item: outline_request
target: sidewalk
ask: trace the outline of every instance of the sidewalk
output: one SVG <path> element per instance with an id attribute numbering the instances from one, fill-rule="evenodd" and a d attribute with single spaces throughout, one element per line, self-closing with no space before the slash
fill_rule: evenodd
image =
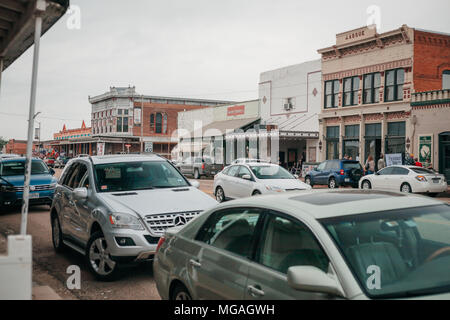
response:
<path id="1" fill-rule="evenodd" d="M 51 287 L 47 286 L 42 286 L 34 282 L 33 281 L 32 294 L 32 300 L 62 300 L 62 299 Z M 0 234 L 0 255 L 6 255 L 7 253 L 7 240 L 5 236 L 1 233 Z"/>

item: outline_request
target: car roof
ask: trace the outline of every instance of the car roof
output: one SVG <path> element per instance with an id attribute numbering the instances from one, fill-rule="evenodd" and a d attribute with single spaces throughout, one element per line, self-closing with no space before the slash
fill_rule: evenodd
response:
<path id="1" fill-rule="evenodd" d="M 300 215 L 298 213 L 306 214 L 315 219 L 321 219 L 383 211 L 407 208 L 438 205 L 444 204 L 443 202 L 427 197 L 419 195 L 369 190 L 353 190 L 309 190 L 272 195 L 266 195 L 236 200 L 229 202 L 228 206 L 239 206 L 267 208 L 284 212 L 289 213 L 294 216 Z M 227 206 L 226 202 L 223 206 Z"/>
<path id="2" fill-rule="evenodd" d="M 165 160 L 166 159 L 156 154 L 140 155 L 132 155 L 126 154 L 128 155 L 113 155 L 97 156 L 85 157 L 75 158 L 78 160 L 84 160 L 91 159 L 94 165 L 99 164 L 119 163 L 126 162 L 152 161 Z"/>
<path id="3" fill-rule="evenodd" d="M 22 161 L 26 161 L 26 157 L 13 157 L 11 158 L 0 158 L 0 162 L 6 163 L 7 162 L 13 162 Z M 39 158 L 33 157 L 32 160 L 35 161 L 43 161 Z"/>

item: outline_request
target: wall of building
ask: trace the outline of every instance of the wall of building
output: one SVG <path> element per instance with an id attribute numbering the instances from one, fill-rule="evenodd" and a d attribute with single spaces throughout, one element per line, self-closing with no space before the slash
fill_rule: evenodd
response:
<path id="1" fill-rule="evenodd" d="M 405 122 L 405 141 L 412 136 L 412 127 L 410 121 L 410 105 L 413 76 L 412 72 L 414 48 L 413 42 L 414 30 L 406 26 L 402 26 L 401 28 L 377 35 L 376 30 L 366 27 L 342 33 L 337 35 L 337 45 L 319 51 L 322 55 L 322 110 L 320 116 L 320 137 L 322 145 L 319 160 L 323 162 L 327 157 L 327 127 L 335 126 L 339 127 L 338 148 L 338 157 L 343 159 L 344 155 L 343 145 L 345 136 L 345 127 L 351 125 L 359 125 L 359 134 L 356 138 L 359 144 L 357 155 L 361 162 L 365 162 L 368 150 L 366 150 L 365 125 L 374 123 L 380 124 L 381 128 L 379 151 L 385 154 L 386 142 L 385 138 L 390 122 Z M 404 69 L 404 80 L 401 100 L 388 102 L 384 100 L 386 70 Z M 381 84 L 379 92 L 379 102 L 364 104 L 363 97 L 364 75 L 377 72 L 381 74 Z M 359 89 L 357 93 L 357 104 L 349 106 L 343 106 L 344 90 L 344 79 L 350 77 L 359 77 Z M 338 108 L 325 108 L 325 82 L 331 80 L 339 80 Z M 363 37 L 351 37 L 354 33 L 363 34 Z M 346 41 L 341 40 L 345 37 Z"/>
<path id="2" fill-rule="evenodd" d="M 442 75 L 444 70 L 450 70 L 450 34 L 442 34 L 431 32 L 422 31 L 416 29 L 414 32 L 414 65 L 413 69 L 414 77 L 414 86 L 415 92 L 419 92 L 444 89 L 442 87 Z"/>
<path id="3" fill-rule="evenodd" d="M 318 114 L 320 113 L 322 92 L 321 81 L 321 59 L 298 64 L 260 73 L 259 94 L 259 99 L 262 123 L 277 125 L 280 130 L 291 131 L 318 131 Z M 285 109 L 285 104 L 288 104 L 288 98 L 292 105 L 292 109 L 288 110 Z"/>
<path id="4" fill-rule="evenodd" d="M 450 131 L 450 103 L 446 103 L 442 104 L 438 104 L 412 107 L 412 117 L 416 117 L 416 123 L 414 129 L 414 139 L 412 143 L 413 154 L 417 156 L 419 155 L 419 136 L 432 136 L 432 155 L 433 153 L 432 162 L 432 167 L 439 171 L 439 134 Z"/>

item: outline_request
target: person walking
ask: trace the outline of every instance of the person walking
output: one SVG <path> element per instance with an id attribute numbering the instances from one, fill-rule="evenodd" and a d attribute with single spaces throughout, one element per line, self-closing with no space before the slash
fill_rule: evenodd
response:
<path id="1" fill-rule="evenodd" d="M 374 159 L 372 155 L 369 155 L 369 156 L 365 164 L 365 167 L 364 167 L 367 174 L 374 174 L 375 170 L 375 163 Z"/>
<path id="2" fill-rule="evenodd" d="M 380 158 L 377 163 L 377 169 L 380 170 L 386 167 L 386 164 L 384 158 L 384 156 L 381 152 L 380 157 Z"/>

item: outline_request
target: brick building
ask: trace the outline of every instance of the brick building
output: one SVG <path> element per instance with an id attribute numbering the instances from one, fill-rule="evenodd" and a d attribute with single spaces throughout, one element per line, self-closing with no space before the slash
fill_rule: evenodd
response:
<path id="1" fill-rule="evenodd" d="M 413 153 L 415 143 L 414 121 L 411 116 L 411 97 L 414 92 L 420 90 L 441 90 L 444 75 L 449 63 L 448 53 L 450 42 L 447 35 L 435 32 L 419 30 L 404 25 L 398 29 L 378 34 L 375 26 L 365 27 L 335 35 L 337 44 L 317 51 L 322 55 L 322 84 L 323 88 L 322 109 L 319 118 L 320 140 L 319 144 L 320 154 L 319 160 L 342 158 L 346 155 L 359 160 L 364 164 L 370 154 L 377 160 L 381 154 L 398 154 Z"/>
<path id="2" fill-rule="evenodd" d="M 143 95 L 137 93 L 134 87 L 111 87 L 109 92 L 89 98 L 92 108 L 90 128 L 86 127 L 84 120 L 81 128 L 68 130 L 64 127 L 62 131 L 54 134 L 53 148 L 70 156 L 76 156 L 80 154 L 87 154 L 94 155 L 99 154 L 138 153 L 150 150 L 170 158 L 170 153 L 178 141 L 176 137 L 172 139 L 172 135 L 178 126 L 178 112 L 188 110 L 200 109 L 228 103 L 228 101 L 164 97 Z"/>

